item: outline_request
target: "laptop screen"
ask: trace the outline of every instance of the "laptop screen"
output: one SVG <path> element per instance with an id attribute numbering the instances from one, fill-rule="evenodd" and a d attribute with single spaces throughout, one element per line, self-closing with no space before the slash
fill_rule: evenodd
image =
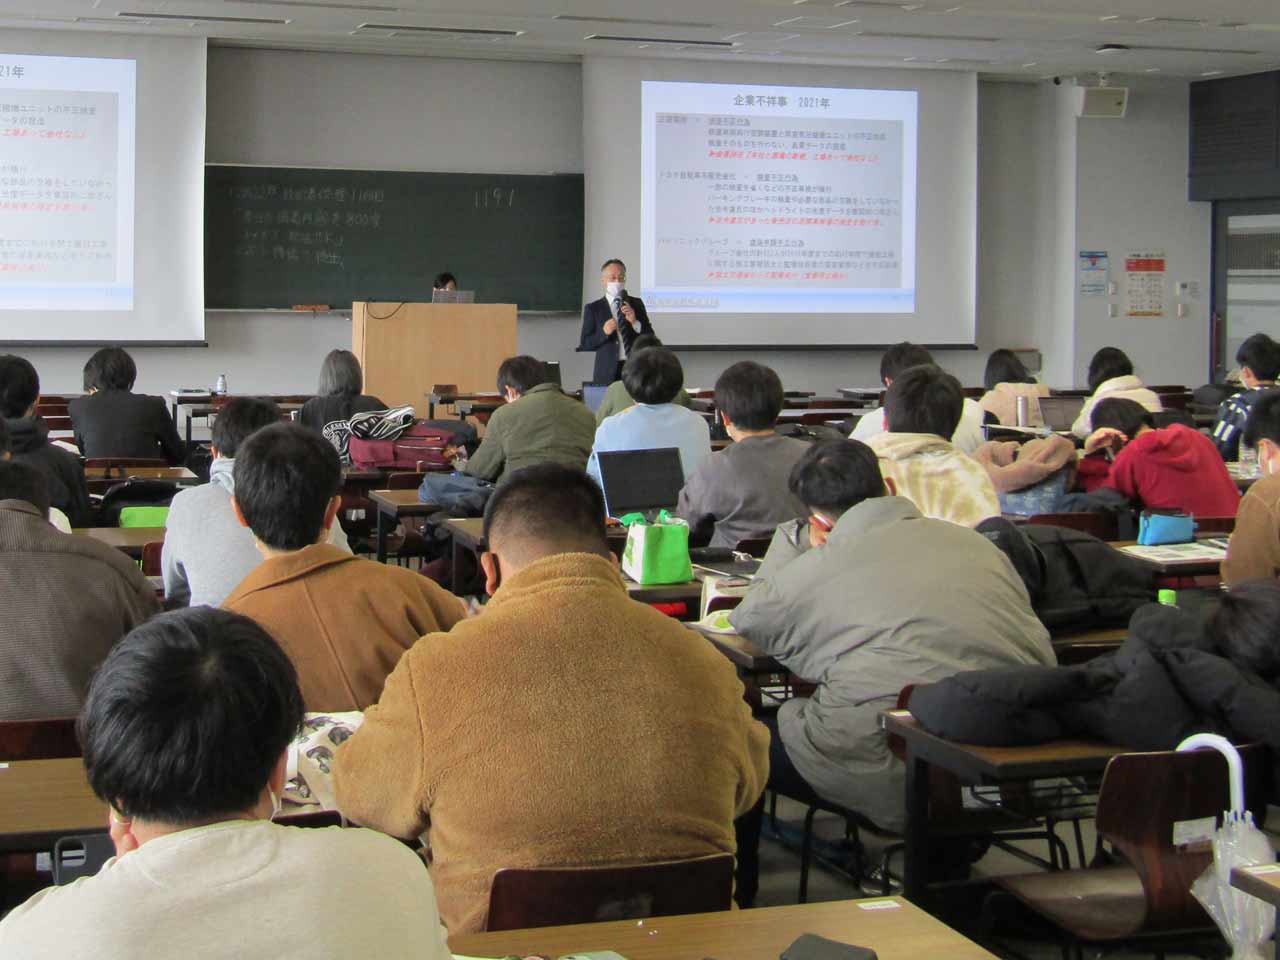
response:
<path id="1" fill-rule="evenodd" d="M 685 482 L 678 448 L 659 448 L 642 450 L 599 452 L 597 457 L 608 515 L 616 518 L 629 513 L 674 508 Z"/>
<path id="2" fill-rule="evenodd" d="M 1040 409 L 1046 427 L 1054 431 L 1069 431 L 1085 403 L 1085 397 L 1068 397 L 1052 396 L 1039 398 Z"/>

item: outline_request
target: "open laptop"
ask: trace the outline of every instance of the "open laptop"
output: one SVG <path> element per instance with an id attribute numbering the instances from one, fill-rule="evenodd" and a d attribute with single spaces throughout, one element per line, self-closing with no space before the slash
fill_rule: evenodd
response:
<path id="1" fill-rule="evenodd" d="M 434 289 L 432 293 L 432 303 L 440 303 L 471 304 L 475 302 L 475 291 L 455 291 Z"/>
<path id="2" fill-rule="evenodd" d="M 1042 416 L 1046 427 L 1053 431 L 1069 431 L 1077 418 L 1085 403 L 1085 398 L 1081 397 L 1051 396 L 1038 398 Z"/>
<path id="3" fill-rule="evenodd" d="M 604 399 L 610 385 L 585 382 L 582 385 L 582 397 L 585 404 L 592 413 L 597 413 Z"/>
<path id="4" fill-rule="evenodd" d="M 672 509 L 676 506 L 680 492 L 684 485 L 684 476 L 678 448 L 658 448 L 641 450 L 598 452 L 597 457 L 608 517 L 618 518 L 626 514 L 640 512 L 651 520 L 661 509 Z"/>

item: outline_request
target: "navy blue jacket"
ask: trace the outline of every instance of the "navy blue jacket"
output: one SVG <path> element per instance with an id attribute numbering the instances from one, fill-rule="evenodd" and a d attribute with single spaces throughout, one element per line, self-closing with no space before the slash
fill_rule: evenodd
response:
<path id="1" fill-rule="evenodd" d="M 579 352 L 595 351 L 595 361 L 592 382 L 606 384 L 613 382 L 616 378 L 620 358 L 617 334 L 604 334 L 603 327 L 613 316 L 605 296 L 584 306 Z M 625 321 L 618 323 L 628 351 L 639 335 L 653 335 L 653 329 L 642 300 L 625 294 L 622 299 L 634 309 L 641 328 L 638 333 Z"/>

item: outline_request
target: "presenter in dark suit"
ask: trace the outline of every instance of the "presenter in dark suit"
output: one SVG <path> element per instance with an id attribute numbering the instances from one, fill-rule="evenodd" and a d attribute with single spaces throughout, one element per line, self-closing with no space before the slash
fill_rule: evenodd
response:
<path id="1" fill-rule="evenodd" d="M 595 351 L 593 382 L 607 384 L 620 379 L 622 366 L 638 336 L 654 333 L 643 302 L 638 298 L 629 296 L 625 291 L 626 268 L 622 261 L 611 258 L 602 265 L 601 279 L 605 290 L 605 296 L 584 306 L 581 336 L 578 350 L 582 352 Z"/>

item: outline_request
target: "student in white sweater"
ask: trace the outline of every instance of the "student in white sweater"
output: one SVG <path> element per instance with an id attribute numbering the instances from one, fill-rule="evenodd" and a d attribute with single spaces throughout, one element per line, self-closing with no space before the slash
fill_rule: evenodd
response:
<path id="1" fill-rule="evenodd" d="M 1072 427 L 1073 434 L 1083 439 L 1092 434 L 1092 414 L 1099 402 L 1112 398 L 1129 399 L 1141 404 L 1148 412 L 1157 413 L 1162 411 L 1162 403 L 1158 395 L 1146 387 L 1134 373 L 1133 363 L 1123 351 L 1115 347 L 1103 347 L 1097 351 L 1091 359 L 1087 373 L 1087 382 L 1092 395 L 1087 398 Z"/>
<path id="2" fill-rule="evenodd" d="M 284 784 L 287 747 L 302 722 L 302 700 L 291 663 L 275 643 L 254 621 L 226 611 L 197 608 L 159 616 L 132 631 L 110 654 L 91 685 L 79 730 L 89 784 L 109 808 L 109 828 L 117 853 L 96 875 L 40 892 L 0 921 L 0 955 L 10 960 L 58 957 L 62 960 L 173 958 L 207 960 L 255 957 L 290 957 L 325 960 L 365 957 L 446 960 L 450 958 L 428 871 L 410 849 L 382 834 L 359 828 L 302 829 L 270 823 Z"/>

